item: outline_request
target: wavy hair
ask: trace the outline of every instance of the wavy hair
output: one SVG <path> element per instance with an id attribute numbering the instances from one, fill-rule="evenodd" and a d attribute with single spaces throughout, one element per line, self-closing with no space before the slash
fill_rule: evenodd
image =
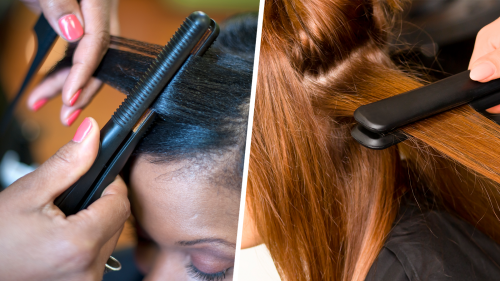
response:
<path id="1" fill-rule="evenodd" d="M 353 113 L 359 106 L 420 87 L 421 81 L 391 61 L 388 47 L 393 26 L 397 22 L 405 1 L 393 0 L 268 0 L 265 5 L 247 194 L 247 204 L 258 231 L 269 250 L 283 280 L 364 280 L 391 229 L 404 196 L 408 195 L 422 208 L 443 208 L 475 226 L 496 241 L 500 242 L 499 200 L 500 164 L 500 130 L 497 125 L 466 105 L 402 128 L 412 137 L 399 145 L 380 151 L 367 149 L 351 138 L 350 131 L 355 124 Z"/>

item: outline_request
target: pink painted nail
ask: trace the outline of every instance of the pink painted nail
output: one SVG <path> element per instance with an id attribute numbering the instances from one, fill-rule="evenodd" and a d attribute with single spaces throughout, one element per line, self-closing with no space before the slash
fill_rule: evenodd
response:
<path id="1" fill-rule="evenodd" d="M 88 133 L 91 129 L 92 127 L 92 123 L 89 118 L 85 118 L 78 128 L 73 138 L 73 141 L 79 143 L 84 140 Z"/>
<path id="2" fill-rule="evenodd" d="M 82 90 L 83 89 L 81 89 L 77 91 L 70 100 L 70 105 L 73 106 L 77 100 Z"/>
<path id="3" fill-rule="evenodd" d="M 75 15 L 71 14 L 70 14 L 60 18 L 58 22 L 59 24 L 60 29 L 64 37 L 69 41 L 73 41 L 79 39 L 83 34 L 83 29 L 78 19 Z"/>
<path id="4" fill-rule="evenodd" d="M 46 98 L 42 98 L 44 99 L 39 100 L 33 104 L 32 109 L 33 111 L 37 111 L 42 107 L 48 102 L 48 99 Z"/>
<path id="5" fill-rule="evenodd" d="M 69 116 L 66 120 L 68 126 L 71 126 L 72 124 L 78 117 L 81 112 L 81 109 L 79 109 L 75 111 L 70 115 Z"/>
<path id="6" fill-rule="evenodd" d="M 491 63 L 489 62 L 484 62 L 486 63 L 482 63 L 471 70 L 470 74 L 470 78 L 473 80 L 477 81 L 481 81 L 486 79 L 494 74 L 495 74 L 496 70 L 495 66 Z"/>

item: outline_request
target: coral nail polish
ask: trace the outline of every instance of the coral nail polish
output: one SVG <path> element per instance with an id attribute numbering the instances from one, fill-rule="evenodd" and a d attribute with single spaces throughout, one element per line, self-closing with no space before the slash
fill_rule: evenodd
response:
<path id="1" fill-rule="evenodd" d="M 83 29 L 78 19 L 75 15 L 71 14 L 63 16 L 59 19 L 58 23 L 62 34 L 65 38 L 65 39 L 69 41 L 73 41 L 79 39 L 83 34 Z"/>
<path id="2" fill-rule="evenodd" d="M 73 106 L 76 102 L 82 90 L 83 89 L 81 89 L 77 91 L 70 100 L 70 105 Z"/>
<path id="3" fill-rule="evenodd" d="M 32 109 L 33 111 L 37 111 L 42 107 L 48 102 L 48 99 L 46 98 L 39 100 L 33 104 Z"/>
<path id="4" fill-rule="evenodd" d="M 68 126 L 71 126 L 72 124 L 78 117 L 81 112 L 81 109 L 79 109 L 75 111 L 71 114 L 69 116 L 66 120 Z"/>
<path id="5" fill-rule="evenodd" d="M 79 143 L 84 140 L 88 133 L 91 129 L 92 127 L 92 123 L 89 118 L 85 118 L 78 128 L 73 138 L 73 141 Z"/>

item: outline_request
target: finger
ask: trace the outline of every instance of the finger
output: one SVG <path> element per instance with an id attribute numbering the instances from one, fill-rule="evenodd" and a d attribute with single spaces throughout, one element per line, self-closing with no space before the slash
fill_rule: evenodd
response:
<path id="1" fill-rule="evenodd" d="M 74 42 L 79 40 L 83 36 L 84 30 L 84 19 L 81 12 L 79 4 L 76 0 L 40 0 L 40 5 L 45 16 L 52 28 L 63 38 L 69 42 Z"/>
<path id="2" fill-rule="evenodd" d="M 74 123 L 80 114 L 82 109 L 86 107 L 91 101 L 95 95 L 99 90 L 103 84 L 99 79 L 95 78 L 91 78 L 82 90 L 75 96 L 71 102 L 73 106 L 68 106 L 64 104 L 62 106 L 60 115 L 60 119 L 63 125 L 70 126 Z"/>
<path id="3" fill-rule="evenodd" d="M 470 70 L 472 65 L 480 58 L 487 54 L 496 50 L 500 48 L 500 34 L 497 32 L 500 28 L 500 17 L 498 19 L 482 28 L 478 33 L 475 41 L 473 53 L 469 65 Z"/>
<path id="4" fill-rule="evenodd" d="M 118 13 L 119 0 L 111 0 L 110 3 L 110 34 L 117 36 L 120 34 L 119 20 Z"/>
<path id="5" fill-rule="evenodd" d="M 52 201 L 59 195 L 79 179 L 90 167 L 94 161 L 99 149 L 99 136 L 100 132 L 97 124 L 95 120 L 91 118 L 86 118 L 77 130 L 73 139 L 68 143 L 62 147 L 50 158 L 33 172 L 22 178 L 25 189 L 23 196 L 29 197 L 36 206 L 45 206 Z"/>
<path id="6" fill-rule="evenodd" d="M 89 104 L 92 100 L 96 93 L 99 91 L 103 84 L 102 81 L 94 77 L 92 77 L 85 86 L 80 94 L 78 98 L 73 101 L 71 101 L 73 107 L 79 108 L 83 108 Z"/>
<path id="7" fill-rule="evenodd" d="M 51 75 L 45 79 L 33 90 L 29 96 L 27 103 L 29 108 L 35 111 L 39 110 L 41 107 L 51 99 L 58 95 L 61 91 L 65 81 L 69 73 L 70 68 L 65 68 Z"/>
<path id="8" fill-rule="evenodd" d="M 101 248 L 99 252 L 98 256 L 95 260 L 94 264 L 97 279 L 94 280 L 99 280 L 102 276 L 104 269 L 108 259 L 112 254 L 117 244 L 119 238 L 123 229 L 123 225 L 116 234 L 114 234 L 111 239 L 108 240 Z"/>
<path id="9" fill-rule="evenodd" d="M 71 107 L 71 101 L 75 95 L 86 85 L 102 59 L 109 45 L 110 35 L 110 4 L 108 1 L 96 0 L 87 0 L 82 3 L 81 9 L 86 22 L 85 33 L 75 50 L 73 58 L 73 65 L 69 75 L 64 86 L 62 95 L 64 104 Z"/>
<path id="10" fill-rule="evenodd" d="M 120 236 L 124 228 L 123 224 L 116 233 L 106 242 L 105 243 L 101 248 L 98 259 L 100 259 L 100 263 L 105 264 L 110 255 L 112 255 L 113 252 L 116 246 Z"/>
<path id="11" fill-rule="evenodd" d="M 500 78 L 500 49 L 498 49 L 485 55 L 476 60 L 471 66 L 470 79 L 481 82 L 487 82 L 496 79 Z"/>
<path id="12" fill-rule="evenodd" d="M 500 105 L 497 105 L 491 108 L 487 109 L 487 112 L 494 114 L 500 114 Z"/>
<path id="13" fill-rule="evenodd" d="M 90 238 L 94 241 L 100 241 L 100 245 L 102 245 L 112 237 L 124 224 L 130 215 L 130 204 L 127 195 L 127 189 L 125 184 L 119 176 L 104 191 L 102 196 L 87 208 L 74 215 L 67 218 L 73 225 L 74 229 L 84 237 Z"/>

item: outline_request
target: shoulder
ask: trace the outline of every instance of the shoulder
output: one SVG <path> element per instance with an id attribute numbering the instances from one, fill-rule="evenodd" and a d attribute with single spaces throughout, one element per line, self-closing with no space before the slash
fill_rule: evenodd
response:
<path id="1" fill-rule="evenodd" d="M 372 281 L 383 280 L 437 280 L 497 280 L 500 275 L 500 247 L 488 237 L 472 226 L 444 211 L 427 211 L 423 212 L 415 208 L 402 208 L 394 227 L 391 231 L 381 252 L 370 270 L 367 279 Z M 393 279 L 389 274 L 395 274 L 403 271 L 404 275 L 398 279 Z"/>
<path id="2" fill-rule="evenodd" d="M 384 247 L 379 254 L 376 260 L 372 266 L 365 280 L 368 281 L 391 280 L 394 281 L 410 281 L 401 263 L 393 252 L 388 249 Z"/>

